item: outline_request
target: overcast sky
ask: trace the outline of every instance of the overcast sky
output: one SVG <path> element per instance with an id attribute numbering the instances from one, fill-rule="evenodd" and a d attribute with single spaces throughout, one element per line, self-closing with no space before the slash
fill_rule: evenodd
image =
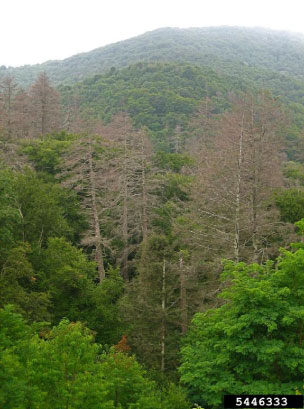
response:
<path id="1" fill-rule="evenodd" d="M 53 59 L 62 59 L 78 53 L 88 51 L 101 46 L 129 38 L 160 27 L 198 27 L 224 25 L 253 26 L 260 26 L 304 33 L 304 0 L 147 0 L 2 0 L 1 5 L 0 40 L 1 44 L 0 65 L 15 66 L 38 63 Z"/>

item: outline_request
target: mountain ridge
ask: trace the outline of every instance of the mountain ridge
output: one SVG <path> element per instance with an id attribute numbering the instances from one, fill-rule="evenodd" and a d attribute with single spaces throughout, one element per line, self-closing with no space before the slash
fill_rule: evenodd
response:
<path id="1" fill-rule="evenodd" d="M 17 67 L 0 67 L 0 77 L 11 73 L 21 85 L 26 86 L 33 82 L 35 78 L 40 72 L 45 71 L 54 84 L 78 82 L 88 77 L 106 72 L 113 67 L 119 69 L 138 62 L 172 62 L 187 63 L 225 70 L 227 64 L 232 62 L 239 65 L 261 68 L 293 76 L 299 79 L 304 79 L 304 34 L 280 31 L 257 27 L 255 28 L 220 26 L 221 27 L 181 28 L 167 27 L 149 31 L 138 36 L 74 55 L 63 60 L 51 60 L 40 64 Z"/>

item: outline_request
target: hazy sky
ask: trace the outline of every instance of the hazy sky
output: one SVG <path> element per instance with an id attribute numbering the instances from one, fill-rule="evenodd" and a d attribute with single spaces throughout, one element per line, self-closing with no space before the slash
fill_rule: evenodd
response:
<path id="1" fill-rule="evenodd" d="M 134 36 L 161 27 L 198 27 L 222 25 L 261 26 L 304 33 L 304 0 L 124 0 L 1 0 L 1 12 L 0 35 L 1 42 L 0 65 L 9 65 L 13 66 L 38 63 L 53 59 L 62 59 L 77 53 L 91 50 L 95 48 Z"/>

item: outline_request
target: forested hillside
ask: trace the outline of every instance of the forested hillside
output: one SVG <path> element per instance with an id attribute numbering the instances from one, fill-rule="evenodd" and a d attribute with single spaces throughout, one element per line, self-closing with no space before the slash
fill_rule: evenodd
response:
<path id="1" fill-rule="evenodd" d="M 17 68 L 8 68 L 1 66 L 0 75 L 13 74 L 21 85 L 29 85 L 41 71 L 45 71 L 54 84 L 75 82 L 97 74 L 106 72 L 113 67 L 120 68 L 139 62 L 169 62 L 190 63 L 201 66 L 207 66 L 228 73 L 242 72 L 242 68 L 255 68 L 293 76 L 303 80 L 304 50 L 304 39 L 302 35 L 298 35 L 258 28 L 220 27 L 186 29 L 166 28 L 149 32 L 134 38 L 99 48 L 89 52 L 76 55 L 61 61 L 50 61 L 32 66 L 25 66 Z"/>
<path id="2" fill-rule="evenodd" d="M 6 409 L 77 409 L 192 409 L 196 404 L 206 408 L 221 409 L 223 394 L 277 393 L 294 394 L 303 388 L 303 319 L 304 225 L 303 82 L 299 61 L 304 58 L 301 38 L 268 31 L 223 28 L 186 30 L 164 29 L 86 55 L 101 55 L 105 62 L 98 72 L 85 55 L 76 56 L 77 67 L 60 71 L 69 60 L 57 64 L 57 88 L 46 73 L 40 73 L 27 88 L 13 75 L 3 76 L 0 85 L 0 360 L 0 407 Z M 155 61 L 175 45 L 172 61 Z M 289 64 L 280 50 L 292 41 Z M 208 53 L 213 55 L 205 65 L 200 59 Z M 27 67 L 34 74 L 37 67 Z M 82 81 L 72 82 L 95 73 Z"/>
<path id="3" fill-rule="evenodd" d="M 81 113 L 87 118 L 98 118 L 108 122 L 113 114 L 126 110 L 133 120 L 134 126 L 144 126 L 148 128 L 151 139 L 168 151 L 168 147 L 176 137 L 176 130 L 183 128 L 186 133 L 194 114 L 202 110 L 207 100 L 208 110 L 214 114 L 219 114 L 231 106 L 232 94 L 240 92 L 256 92 L 263 87 L 265 77 L 250 77 L 245 69 L 238 78 L 227 74 L 219 74 L 212 70 L 187 64 L 156 63 L 152 64 L 140 63 L 121 70 L 112 69 L 107 74 L 97 75 L 73 86 L 63 86 L 59 88 L 63 97 L 66 118 L 70 118 Z M 304 125 L 304 81 L 287 80 L 283 82 L 271 75 L 268 82 L 269 89 L 279 98 L 290 121 L 285 131 L 285 150 L 289 159 L 295 159 L 300 160 L 303 137 L 302 129 Z"/>

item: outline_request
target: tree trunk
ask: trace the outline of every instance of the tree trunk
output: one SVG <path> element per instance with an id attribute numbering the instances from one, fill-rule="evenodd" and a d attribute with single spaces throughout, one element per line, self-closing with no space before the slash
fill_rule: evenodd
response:
<path id="1" fill-rule="evenodd" d="M 46 103 L 44 99 L 44 97 L 42 97 L 41 106 L 41 134 L 44 141 L 44 137 L 46 126 Z"/>
<path id="2" fill-rule="evenodd" d="M 124 280 L 128 282 L 128 270 L 127 272 L 128 266 L 128 193 L 129 195 L 128 188 L 128 178 L 127 159 L 128 161 L 127 137 L 126 130 L 124 130 L 124 153 L 123 176 L 123 203 L 122 226 L 122 237 L 123 241 L 122 262 L 122 275 Z"/>
<path id="3" fill-rule="evenodd" d="M 148 232 L 148 228 L 147 207 L 147 196 L 146 175 L 146 166 L 145 153 L 144 134 L 145 133 L 141 132 L 142 140 L 142 147 L 141 145 L 142 150 L 141 155 L 142 153 L 142 226 L 143 242 L 146 243 Z"/>
<path id="4" fill-rule="evenodd" d="M 1 113 L 3 116 L 2 120 L 4 125 L 7 137 L 11 139 L 13 132 L 12 125 L 13 127 L 13 118 L 14 120 L 13 113 L 14 115 L 13 108 L 14 98 L 17 88 L 17 86 L 14 81 L 14 77 L 8 76 L 0 83 L 0 87 L 3 91 L 2 97 L 3 103 L 3 113 Z"/>
<path id="5" fill-rule="evenodd" d="M 253 178 L 251 197 L 252 195 L 252 235 L 253 257 L 253 262 L 258 262 L 258 251 L 257 228 L 257 188 L 258 190 L 257 184 L 258 180 L 257 169 L 257 160 L 256 143 L 254 131 L 254 111 L 252 105 L 251 118 L 252 123 L 251 126 L 252 152 L 252 180 Z"/>
<path id="6" fill-rule="evenodd" d="M 162 279 L 162 313 L 161 334 L 161 372 L 164 373 L 165 369 L 165 337 L 166 333 L 165 316 L 166 301 L 165 297 L 166 289 L 166 261 L 164 258 L 163 262 Z"/>
<path id="7" fill-rule="evenodd" d="M 96 194 L 96 189 L 95 174 L 93 165 L 92 150 L 90 143 L 89 165 L 90 181 L 90 192 L 92 208 L 94 226 L 95 236 L 96 262 L 97 260 L 99 280 L 100 282 L 105 278 L 105 274 L 102 251 L 101 235 L 100 230 L 98 213 L 97 209 Z"/>
<path id="8" fill-rule="evenodd" d="M 180 274 L 180 296 L 181 316 L 181 331 L 183 335 L 186 333 L 187 329 L 188 322 L 187 311 L 188 307 L 187 306 L 187 295 L 185 283 L 185 277 L 184 260 L 182 255 L 181 254 L 179 260 L 179 264 L 180 270 L 179 268 Z"/>
<path id="9" fill-rule="evenodd" d="M 9 87 L 8 92 L 8 102 L 7 119 L 7 126 L 8 136 L 10 139 L 12 134 L 11 123 L 11 111 L 12 95 L 12 91 L 11 87 Z"/>
<path id="10" fill-rule="evenodd" d="M 240 136 L 239 141 L 239 151 L 237 169 L 237 184 L 236 188 L 235 217 L 235 228 L 234 249 L 235 261 L 239 263 L 239 254 L 240 232 L 240 192 L 242 177 L 242 173 L 243 149 L 243 136 L 244 118 L 244 114 L 243 112 L 242 120 Z"/>

